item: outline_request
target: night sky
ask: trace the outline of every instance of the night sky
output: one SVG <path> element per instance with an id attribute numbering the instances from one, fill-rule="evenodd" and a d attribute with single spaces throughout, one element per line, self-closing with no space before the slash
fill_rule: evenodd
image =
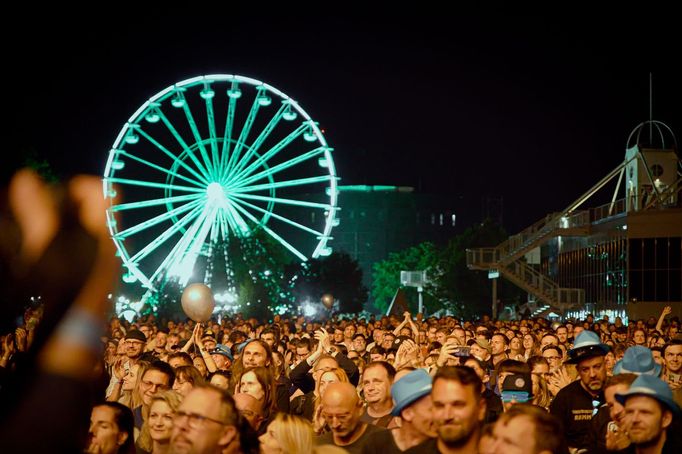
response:
<path id="1" fill-rule="evenodd" d="M 208 73 L 240 74 L 267 82 L 293 97 L 326 131 L 342 184 L 381 184 L 413 186 L 424 192 L 442 193 L 477 201 L 486 195 L 504 197 L 504 224 L 515 232 L 550 212 L 564 208 L 621 162 L 630 130 L 649 117 L 649 71 L 654 73 L 654 116 L 682 135 L 682 92 L 678 70 L 680 57 L 678 29 L 658 20 L 638 24 L 632 19 L 610 23 L 532 18 L 409 17 L 368 19 L 305 15 L 271 16 L 261 13 L 237 12 L 223 15 L 209 11 L 196 20 L 179 10 L 173 15 L 158 15 L 146 21 L 133 12 L 89 21 L 62 21 L 18 20 L 25 25 L 21 34 L 5 41 L 5 78 L 13 79 L 3 89 L 10 106 L 12 147 L 32 151 L 47 159 L 61 176 L 82 172 L 101 174 L 110 148 L 123 123 L 146 99 L 175 82 Z M 14 156 L 5 149 L 3 159 Z"/>

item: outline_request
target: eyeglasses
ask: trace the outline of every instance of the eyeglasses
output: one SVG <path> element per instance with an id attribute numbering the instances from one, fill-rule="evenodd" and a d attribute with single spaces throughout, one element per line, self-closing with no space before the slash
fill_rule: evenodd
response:
<path id="1" fill-rule="evenodd" d="M 173 419 L 174 425 L 179 425 L 182 418 L 187 417 L 187 422 L 189 427 L 193 429 L 197 429 L 202 427 L 206 421 L 210 421 L 222 425 L 227 425 L 224 422 L 205 416 L 194 413 L 189 413 L 180 411 L 175 413 Z"/>
<path id="2" fill-rule="evenodd" d="M 552 361 L 556 360 L 560 360 L 562 358 L 559 356 L 545 356 L 544 358 L 547 360 Z"/>

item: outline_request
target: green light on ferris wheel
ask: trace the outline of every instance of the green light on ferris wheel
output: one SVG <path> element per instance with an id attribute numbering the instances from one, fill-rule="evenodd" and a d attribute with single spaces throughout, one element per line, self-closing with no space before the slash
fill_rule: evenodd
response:
<path id="1" fill-rule="evenodd" d="M 109 229 L 126 268 L 125 280 L 136 279 L 149 290 L 169 276 L 177 276 L 182 284 L 196 276 L 197 259 L 215 250 L 210 245 L 219 239 L 247 236 L 260 228 L 301 260 L 330 254 L 331 229 L 338 224 L 336 216 L 338 191 L 332 151 L 314 122 L 298 104 L 276 88 L 254 79 L 233 75 L 212 75 L 197 77 L 176 83 L 152 97 L 127 121 L 111 149 L 104 174 L 103 192 L 112 201 L 107 216 Z M 319 212 L 324 225 L 305 224 L 311 210 Z M 113 200 L 116 193 L 113 184 L 124 188 L 125 201 Z M 326 194 L 326 202 L 309 200 L 305 194 Z M 306 250 L 301 238 L 313 239 L 316 247 Z M 272 106 L 275 98 L 281 101 L 273 111 Z M 114 217 L 120 215 L 124 219 L 121 225 Z M 296 215 L 297 209 L 306 216 Z"/>

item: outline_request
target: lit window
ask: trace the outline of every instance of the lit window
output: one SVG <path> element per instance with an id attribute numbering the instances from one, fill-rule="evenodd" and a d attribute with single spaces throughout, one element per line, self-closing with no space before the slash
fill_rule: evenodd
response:
<path id="1" fill-rule="evenodd" d="M 456 224 L 456 216 L 457 215 L 453 214 L 451 216 L 451 222 L 453 228 Z"/>

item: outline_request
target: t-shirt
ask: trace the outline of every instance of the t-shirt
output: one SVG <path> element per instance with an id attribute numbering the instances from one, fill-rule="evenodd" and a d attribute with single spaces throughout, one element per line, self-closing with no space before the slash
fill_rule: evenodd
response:
<path id="1" fill-rule="evenodd" d="M 372 434 L 379 431 L 386 431 L 386 429 L 369 424 L 366 424 L 365 432 L 354 442 L 348 445 L 342 446 L 338 446 L 353 454 L 361 454 L 364 446 Z M 337 446 L 334 441 L 332 432 L 328 432 L 317 437 L 315 441 L 316 445 L 322 445 L 329 444 Z"/>
<path id="2" fill-rule="evenodd" d="M 393 429 L 391 430 L 381 431 L 373 433 L 369 438 L 362 451 L 362 454 L 401 454 L 410 450 L 403 451 L 398 447 L 393 436 L 393 431 L 399 429 Z"/>
<path id="3" fill-rule="evenodd" d="M 366 423 L 385 428 L 387 429 L 393 418 L 393 416 L 389 413 L 379 418 L 375 418 L 371 416 L 367 413 L 367 409 L 366 407 L 362 416 L 361 415 L 360 421 Z"/>
<path id="4" fill-rule="evenodd" d="M 420 444 L 409 449 L 403 452 L 405 454 L 431 454 L 440 452 L 437 445 L 438 439 L 436 438 L 432 438 L 425 441 Z"/>
<path id="5" fill-rule="evenodd" d="M 576 448 L 588 448 L 594 445 L 594 436 L 591 422 L 595 409 L 605 402 L 602 391 L 596 398 L 583 388 L 579 379 L 560 390 L 550 405 L 550 413 L 556 416 L 562 421 L 569 446 Z"/>

